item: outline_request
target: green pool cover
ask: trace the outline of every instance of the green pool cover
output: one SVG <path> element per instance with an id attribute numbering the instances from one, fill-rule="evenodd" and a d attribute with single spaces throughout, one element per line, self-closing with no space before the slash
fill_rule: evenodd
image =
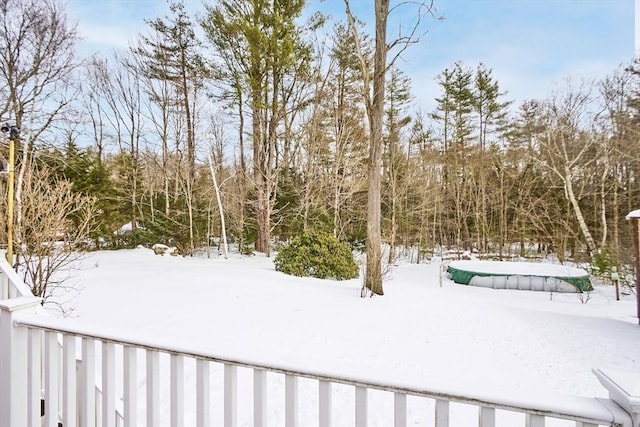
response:
<path id="1" fill-rule="evenodd" d="M 588 273 L 582 269 L 561 265 L 538 263 L 495 261 L 453 261 L 448 265 L 447 272 L 449 276 L 455 283 L 469 285 L 473 277 L 477 276 L 484 277 L 511 277 L 515 276 L 530 277 L 555 278 L 572 285 L 580 292 L 587 292 L 593 290 Z"/>

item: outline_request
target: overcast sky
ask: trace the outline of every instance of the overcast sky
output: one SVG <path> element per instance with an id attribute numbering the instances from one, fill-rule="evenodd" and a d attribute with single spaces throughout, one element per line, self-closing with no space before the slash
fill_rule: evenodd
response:
<path id="1" fill-rule="evenodd" d="M 508 91 L 507 98 L 519 103 L 525 99 L 546 97 L 569 76 L 573 79 L 602 77 L 612 72 L 622 64 L 627 64 L 632 60 L 634 51 L 634 0 L 435 0 L 438 14 L 443 20 L 429 19 L 426 23 L 427 34 L 420 43 L 411 47 L 397 64 L 412 80 L 417 105 L 425 111 L 433 108 L 433 99 L 440 94 L 435 80 L 439 73 L 460 59 L 467 67 L 474 68 L 481 62 L 492 70 L 502 89 Z M 70 18 L 77 20 L 80 32 L 84 38 L 83 49 L 84 53 L 116 47 L 125 47 L 134 36 L 149 29 L 143 20 L 167 15 L 167 2 L 162 0 L 68 0 Z M 344 0 L 308 0 L 308 11 L 320 10 L 331 15 L 333 21 L 342 20 L 344 16 Z M 373 0 L 351 0 L 353 12 L 364 21 L 372 23 Z M 397 22 L 408 23 L 407 8 L 391 17 L 390 29 L 396 28 Z M 200 0 L 185 0 L 188 9 L 196 15 L 203 12 Z M 328 23 L 327 32 L 333 26 Z"/>

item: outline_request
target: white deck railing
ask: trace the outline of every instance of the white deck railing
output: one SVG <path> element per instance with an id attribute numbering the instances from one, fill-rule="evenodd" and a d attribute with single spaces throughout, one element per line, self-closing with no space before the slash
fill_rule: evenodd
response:
<path id="1" fill-rule="evenodd" d="M 474 412 L 474 424 L 482 427 L 523 425 L 529 427 L 555 425 L 556 420 L 566 420 L 578 427 L 605 426 L 640 427 L 640 383 L 628 376 L 619 381 L 599 371 L 595 374 L 609 388 L 612 399 L 528 393 L 521 396 L 503 391 L 471 390 L 467 387 L 401 384 L 362 376 L 345 377 L 283 365 L 265 364 L 258 360 L 242 360 L 162 343 L 128 339 L 96 330 L 89 325 L 46 316 L 39 310 L 40 300 L 31 296 L 21 296 L 1 279 L 3 296 L 15 296 L 0 302 L 0 426 L 23 427 L 73 427 L 142 426 L 155 427 L 160 425 L 205 427 L 215 425 L 236 427 L 249 410 L 255 427 L 265 427 L 275 413 L 282 413 L 277 424 L 292 427 L 309 425 L 309 405 L 313 407 L 313 425 L 324 427 L 351 425 L 365 427 L 372 424 L 405 427 L 416 413 L 407 409 L 417 401 L 427 401 L 420 416 L 425 424 L 443 427 L 454 425 L 452 408 L 459 404 Z M 388 395 L 389 423 L 380 423 L 372 399 L 374 395 Z M 351 404 L 352 419 L 337 419 L 336 406 L 341 409 Z M 251 374 L 251 381 L 239 381 L 239 370 Z M 12 281 L 18 277 L 3 271 L 3 276 Z"/>
<path id="2" fill-rule="evenodd" d="M 0 300 L 4 300 L 14 298 L 21 296 L 31 296 L 32 294 L 30 289 L 19 277 L 15 271 L 7 261 L 4 253 L 0 251 Z"/>
<path id="3" fill-rule="evenodd" d="M 5 253 L 0 251 L 0 301 L 4 301 L 24 297 L 31 299 L 33 302 L 33 295 L 30 289 L 18 275 L 5 258 Z M 30 415 L 30 419 L 35 419 L 35 412 L 39 410 L 41 413 L 46 411 L 49 404 L 44 398 L 44 390 L 41 390 L 41 395 L 39 403 L 35 400 L 33 402 L 33 408 L 34 413 Z M 94 399 L 99 410 L 102 397 L 100 385 L 96 385 L 93 391 Z M 115 416 L 117 420 L 117 426 L 123 426 L 123 420 L 121 407 L 117 407 Z M 33 308 L 34 313 L 46 315 L 39 299 L 37 299 L 38 303 Z M 57 346 L 59 351 L 63 353 L 63 340 L 58 340 Z M 0 343 L 0 356 L 4 356 L 2 346 L 5 341 L 3 339 Z M 36 355 L 29 353 L 29 360 L 35 361 Z M 60 413 L 60 408 L 56 411 L 49 411 L 49 413 Z M 0 421 L 2 421 L 2 412 L 0 403 Z M 29 422 L 30 425 L 41 424 Z M 0 375 L 0 384 L 3 378 Z M 6 425 L 0 422 L 0 426 Z M 5 359 L 0 358 L 0 362 Z M 75 362 L 80 362 L 77 358 Z M 36 408 L 40 404 L 40 409 Z M 9 426 L 14 424 L 5 424 Z M 73 355 L 70 351 L 68 354 Z M 51 424 L 56 426 L 59 424 Z"/>

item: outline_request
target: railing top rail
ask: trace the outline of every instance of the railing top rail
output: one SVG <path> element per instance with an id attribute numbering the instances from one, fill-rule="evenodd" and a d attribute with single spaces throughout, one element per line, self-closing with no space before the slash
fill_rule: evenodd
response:
<path id="1" fill-rule="evenodd" d="M 146 340 L 118 336 L 111 331 L 100 331 L 96 328 L 91 329 L 84 325 L 68 320 L 35 315 L 29 315 L 18 318 L 15 325 L 47 331 L 73 335 L 78 337 L 171 354 L 206 360 L 223 364 L 278 373 L 329 382 L 449 401 L 571 420 L 579 422 L 612 425 L 632 425 L 631 416 L 610 399 L 581 397 L 556 393 L 529 391 L 525 393 L 516 391 L 508 391 L 503 387 L 496 388 L 486 384 L 476 385 L 448 379 L 434 378 L 428 389 L 416 384 L 396 381 L 381 381 L 373 377 L 336 375 L 328 372 L 316 371 L 280 363 L 266 363 L 255 360 L 233 357 Z"/>

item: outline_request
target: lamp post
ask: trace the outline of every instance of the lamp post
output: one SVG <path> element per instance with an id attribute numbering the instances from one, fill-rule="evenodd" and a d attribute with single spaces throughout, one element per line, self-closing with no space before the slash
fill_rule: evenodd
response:
<path id="1" fill-rule="evenodd" d="M 7 260 L 12 266 L 13 262 L 13 225 L 14 203 L 14 181 L 15 159 L 15 141 L 19 139 L 19 130 L 15 125 L 10 126 L 5 124 L 0 129 L 4 134 L 9 133 L 9 144 L 8 175 L 7 220 Z"/>

